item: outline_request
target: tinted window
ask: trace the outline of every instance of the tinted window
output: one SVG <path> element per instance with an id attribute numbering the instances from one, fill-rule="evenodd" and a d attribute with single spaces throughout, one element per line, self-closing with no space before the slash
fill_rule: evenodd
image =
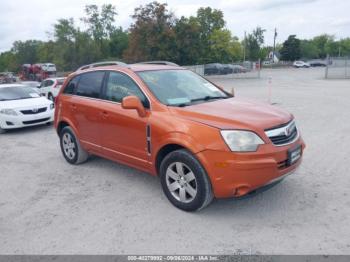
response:
<path id="1" fill-rule="evenodd" d="M 106 87 L 106 93 L 105 98 L 108 100 L 121 103 L 123 98 L 127 96 L 138 96 L 145 107 L 149 107 L 148 101 L 144 94 L 143 93 L 137 85 L 131 78 L 124 74 L 115 72 L 110 72 Z"/>
<path id="2" fill-rule="evenodd" d="M 94 98 L 99 98 L 102 84 L 105 72 L 101 71 L 96 71 L 98 72 L 93 72 L 82 74 L 79 82 L 78 85 L 76 93 L 77 95 L 82 96 Z"/>
<path id="3" fill-rule="evenodd" d="M 76 87 L 78 83 L 80 76 L 76 76 L 78 77 L 75 77 L 71 80 L 70 81 L 67 85 L 63 92 L 63 93 L 68 94 L 73 94 Z"/>

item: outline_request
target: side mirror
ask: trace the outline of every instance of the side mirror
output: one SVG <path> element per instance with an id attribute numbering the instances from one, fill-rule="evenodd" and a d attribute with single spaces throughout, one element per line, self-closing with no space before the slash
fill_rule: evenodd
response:
<path id="1" fill-rule="evenodd" d="M 133 109 L 137 110 L 138 113 L 140 117 L 145 117 L 146 115 L 146 110 L 145 108 L 138 97 L 134 96 L 126 96 L 128 97 L 124 97 L 122 101 L 122 108 L 125 109 Z"/>

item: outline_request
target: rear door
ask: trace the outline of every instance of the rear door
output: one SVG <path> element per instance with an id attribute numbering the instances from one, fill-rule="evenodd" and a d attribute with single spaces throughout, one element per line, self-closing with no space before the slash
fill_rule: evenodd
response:
<path id="1" fill-rule="evenodd" d="M 105 75 L 105 71 L 97 71 L 81 74 L 78 78 L 71 80 L 64 92 L 72 92 L 73 95 L 66 98 L 60 98 L 65 99 L 64 103 L 67 110 L 69 110 L 69 118 L 77 130 L 79 139 L 85 148 L 90 148 L 96 151 L 99 151 L 101 141 L 100 130 L 102 122 L 101 121 L 101 99 L 100 101 L 102 86 Z"/>

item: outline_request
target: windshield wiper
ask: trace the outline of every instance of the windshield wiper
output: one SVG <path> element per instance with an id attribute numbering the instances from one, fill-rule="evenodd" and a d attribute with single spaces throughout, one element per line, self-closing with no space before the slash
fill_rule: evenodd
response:
<path id="1" fill-rule="evenodd" d="M 191 102 L 202 101 L 207 101 L 215 99 L 226 99 L 229 97 L 219 96 L 205 96 L 205 97 L 193 99 L 191 99 Z"/>

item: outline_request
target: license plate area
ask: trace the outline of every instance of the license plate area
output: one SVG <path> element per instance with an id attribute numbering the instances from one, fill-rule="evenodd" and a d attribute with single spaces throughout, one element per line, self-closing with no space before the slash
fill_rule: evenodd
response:
<path id="1" fill-rule="evenodd" d="M 290 166 L 292 165 L 300 159 L 302 153 L 302 149 L 301 145 L 299 145 L 293 148 L 289 149 L 287 155 L 288 153 L 287 165 Z"/>

